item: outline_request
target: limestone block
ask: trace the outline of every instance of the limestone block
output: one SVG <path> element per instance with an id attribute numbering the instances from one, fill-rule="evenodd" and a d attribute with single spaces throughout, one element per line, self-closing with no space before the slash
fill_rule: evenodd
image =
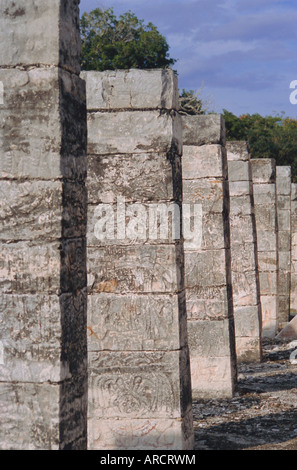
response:
<path id="1" fill-rule="evenodd" d="M 113 203 L 117 202 L 117 197 L 124 197 L 127 202 L 154 201 L 167 201 L 173 198 L 180 199 L 181 185 L 179 184 L 181 171 L 180 158 L 176 157 L 174 161 L 170 161 L 164 154 L 144 153 L 143 154 L 115 155 L 88 155 L 88 162 L 87 184 L 88 188 L 88 203 Z"/>
<path id="2" fill-rule="evenodd" d="M 190 412 L 183 420 L 171 419 L 142 418 L 138 419 L 131 418 L 118 420 L 116 419 L 104 419 L 90 418 L 88 422 L 89 427 L 88 431 L 89 437 L 89 449 L 112 450 L 165 450 L 193 450 L 192 418 Z"/>
<path id="3" fill-rule="evenodd" d="M 291 198 L 286 195 L 278 194 L 277 197 L 277 201 L 278 209 L 283 210 L 291 210 Z"/>
<path id="4" fill-rule="evenodd" d="M 136 419 L 145 418 L 182 418 L 190 411 L 191 403 L 190 380 L 186 385 L 181 382 L 186 376 L 186 371 L 189 366 L 185 351 L 176 351 L 116 352 L 89 352 L 89 416 L 100 418 L 132 418 Z M 180 364 L 184 373 L 181 381 L 180 371 L 176 364 Z"/>
<path id="5" fill-rule="evenodd" d="M 277 273 L 275 272 L 260 272 L 259 274 L 259 278 L 261 295 L 277 295 Z"/>
<path id="6" fill-rule="evenodd" d="M 230 355 L 223 357 L 205 357 L 197 356 L 193 353 L 191 356 L 191 375 L 193 391 L 193 399 L 199 399 L 231 398 L 234 394 L 234 378 L 235 372 Z"/>
<path id="7" fill-rule="evenodd" d="M 86 393 L 83 380 L 76 377 L 75 381 L 70 379 L 68 383 L 52 383 L 46 382 L 42 384 L 26 383 L 0 383 L 0 393 L 1 397 L 0 406 L 1 418 L 0 441 L 2 450 L 57 450 L 71 447 L 74 451 L 86 449 L 86 438 L 85 427 L 82 423 L 86 418 Z"/>
<path id="8" fill-rule="evenodd" d="M 183 203 L 190 203 L 194 202 L 202 204 L 204 214 L 205 213 L 217 213 L 221 214 L 223 212 L 224 204 L 224 198 L 226 182 L 219 180 L 221 179 L 207 178 L 193 180 L 189 179 L 184 179 L 183 184 Z"/>
<path id="9" fill-rule="evenodd" d="M 232 272 L 233 290 L 233 297 L 234 305 L 236 305 L 236 308 L 241 306 L 256 305 L 258 300 L 258 296 L 256 279 L 256 275 L 254 271 L 238 272 Z"/>
<path id="10" fill-rule="evenodd" d="M 274 338 L 276 333 L 277 328 L 278 308 L 278 300 L 276 295 L 261 295 L 262 320 L 263 330 L 263 337 L 269 337 Z"/>
<path id="11" fill-rule="evenodd" d="M 178 95 L 177 76 L 171 69 L 157 70 L 144 70 L 132 69 L 130 70 L 123 70 L 100 72 L 93 71 L 81 72 L 81 77 L 86 80 L 87 92 L 87 106 L 88 110 L 134 109 L 157 108 L 173 109 L 178 110 L 179 106 L 178 101 Z"/>
<path id="12" fill-rule="evenodd" d="M 226 254 L 224 249 L 220 249 L 216 250 L 210 250 L 198 252 L 185 252 L 185 284 L 187 288 L 198 286 L 205 287 L 216 287 L 226 285 L 226 276 L 225 265 L 226 261 L 225 258 Z"/>
<path id="13" fill-rule="evenodd" d="M 228 161 L 228 178 L 230 182 L 234 181 L 238 182 L 239 181 L 249 181 L 250 179 L 250 170 L 249 172 L 250 165 L 248 161 L 242 161 L 238 160 L 238 161 L 233 160 L 235 161 L 230 160 L 232 161 Z M 229 152 L 228 155 L 229 157 Z"/>
<path id="14" fill-rule="evenodd" d="M 159 245 L 141 245 L 137 246 L 119 246 L 95 247 L 88 247 L 87 251 L 88 265 L 88 284 L 90 293 L 110 292 L 113 293 L 138 292 L 149 293 L 153 292 L 158 293 L 171 293 L 179 291 L 182 286 L 181 271 L 181 247 L 172 245 L 167 246 Z"/>
<path id="15" fill-rule="evenodd" d="M 227 357 L 230 352 L 229 321 L 227 320 L 210 321 L 206 320 L 198 321 L 188 321 L 189 352 L 195 356 L 204 357 Z"/>
<path id="16" fill-rule="evenodd" d="M 266 251 L 262 252 L 258 252 L 258 262 L 259 270 L 262 271 L 276 271 L 278 264 L 278 256 L 276 251 Z"/>
<path id="17" fill-rule="evenodd" d="M 169 350 L 178 349 L 186 345 L 186 331 L 180 331 L 185 325 L 185 311 L 183 312 L 184 318 L 181 318 L 178 296 L 166 295 L 140 295 L 132 294 L 118 295 L 103 292 L 99 294 L 89 295 L 88 308 L 88 351 L 113 350 L 129 351 L 136 350 Z"/>
<path id="18" fill-rule="evenodd" d="M 248 196 L 250 193 L 250 182 L 248 181 L 230 181 L 229 184 L 230 197 L 241 196 Z"/>
<path id="19" fill-rule="evenodd" d="M 129 203 L 119 200 L 117 204 L 108 204 L 88 205 L 88 246 L 126 245 L 161 244 L 173 244 L 182 239 L 182 231 L 181 222 L 187 220 L 186 216 L 183 217 L 183 207 L 175 202 L 151 203 Z M 198 242 L 201 237 L 201 221 L 202 217 L 199 211 L 190 206 L 190 216 L 195 215 L 195 225 L 193 229 L 187 227 L 184 223 L 184 237 L 185 243 L 190 241 L 192 237 Z M 195 228 L 197 231 L 197 236 L 195 239 Z"/>
<path id="20" fill-rule="evenodd" d="M 278 209 L 277 214 L 277 218 L 278 228 L 279 232 L 286 231 L 290 231 L 291 223 L 291 215 L 290 210 L 286 210 Z"/>
<path id="21" fill-rule="evenodd" d="M 278 245 L 280 253 L 282 251 L 283 251 L 287 252 L 291 250 L 291 235 L 290 231 L 281 231 L 283 232 L 278 232 Z"/>
<path id="22" fill-rule="evenodd" d="M 258 253 L 261 252 L 265 252 L 276 251 L 277 247 L 277 241 L 275 232 L 267 230 L 259 230 L 261 229 L 257 230 L 257 239 Z"/>
<path id="23" fill-rule="evenodd" d="M 55 179 L 64 177 L 84 179 L 86 174 L 86 134 L 85 84 L 79 77 L 64 70 L 53 67 L 46 68 L 35 68 L 27 70 L 7 69 L 0 69 L 0 79 L 3 83 L 4 91 L 4 103 L 1 109 L 0 133 L 2 141 L 2 155 L 0 163 L 0 178 L 30 178 Z"/>
<path id="24" fill-rule="evenodd" d="M 252 215 L 233 215 L 235 211 L 235 208 L 233 208 L 233 200 L 231 206 L 231 211 L 232 215 L 230 216 L 231 232 L 230 231 L 231 246 L 239 245 L 243 246 L 246 244 L 254 244 L 255 237 L 254 230 L 254 224 Z M 248 211 L 248 207 L 246 210 Z"/>
<path id="25" fill-rule="evenodd" d="M 21 241 L 17 243 L 3 243 L 1 247 L 0 258 L 0 286 L 3 293 L 16 293 L 30 294 L 47 292 L 49 294 L 58 294 L 61 292 L 73 292 L 77 289 L 83 289 L 85 286 L 85 278 L 86 274 L 85 239 L 74 239 L 61 242 L 51 242 L 46 244 L 30 241 Z"/>
<path id="26" fill-rule="evenodd" d="M 58 384 L 10 383 L 0 382 L 0 391 L 1 399 L 0 404 L 1 420 L 0 435 L 1 449 L 4 450 L 59 450 L 59 403 L 60 387 Z"/>
<path id="27" fill-rule="evenodd" d="M 276 192 L 275 185 L 274 183 L 269 184 L 263 183 L 258 183 L 253 185 L 254 201 L 255 205 L 267 204 L 271 204 L 275 205 Z"/>
<path id="28" fill-rule="evenodd" d="M 261 341 L 258 333 L 255 337 L 251 336 L 236 336 L 236 349 L 238 356 L 238 362 L 243 363 L 260 362 L 262 357 L 261 354 Z"/>
<path id="29" fill-rule="evenodd" d="M 84 235 L 86 231 L 86 189 L 83 184 L 68 182 L 63 183 L 60 181 L 23 181 L 1 180 L 0 183 L 0 191 L 5 195 L 0 202 L 0 239 L 6 241 L 17 240 L 58 239 L 63 236 L 68 237 L 79 237 Z"/>
<path id="30" fill-rule="evenodd" d="M 182 127 L 180 115 L 174 111 L 170 112 L 157 111 L 151 111 L 133 112 L 129 111 L 105 112 L 94 112 L 88 113 L 88 154 L 98 154 L 102 155 L 109 154 L 144 153 L 173 152 L 181 155 L 182 149 Z"/>
<path id="31" fill-rule="evenodd" d="M 273 232 L 272 233 L 276 231 L 277 227 L 276 223 L 276 211 L 275 204 L 271 203 L 270 205 L 256 205 L 255 208 L 255 215 L 257 223 L 257 229 L 259 232 L 262 231 L 267 231 L 271 230 Z"/>
<path id="32" fill-rule="evenodd" d="M 276 173 L 276 164 L 274 159 L 266 158 L 261 158 L 257 159 L 251 159 L 252 169 L 252 175 L 253 183 L 275 183 Z"/>
<path id="33" fill-rule="evenodd" d="M 195 286 L 196 287 L 187 288 L 186 298 L 187 296 L 187 316 L 188 320 L 222 320 L 228 318 L 229 313 L 228 306 L 228 292 L 226 286 L 209 287 Z"/>
<path id="34" fill-rule="evenodd" d="M 259 338 L 259 324 L 261 312 L 260 305 L 259 304 L 255 305 L 250 305 L 236 308 L 236 319 L 235 324 L 236 334 L 236 338 L 241 337 Z"/>
<path id="35" fill-rule="evenodd" d="M 25 0 L 20 0 L 16 2 L 12 0 L 2 0 L 0 8 L 0 44 L 9 44 L 9 48 L 3 47 L 1 53 L 0 64 L 8 66 L 44 64 L 60 66 L 79 74 L 80 41 L 79 26 L 79 0 L 52 0 L 48 2 L 36 0 L 32 3 Z"/>
<path id="36" fill-rule="evenodd" d="M 249 146 L 247 142 L 243 141 L 228 141 L 227 140 L 226 145 L 228 156 L 228 161 L 239 161 L 248 162 L 250 159 L 249 150 Z"/>
<path id="37" fill-rule="evenodd" d="M 227 166 L 226 157 L 220 145 L 213 144 L 211 145 L 196 147 L 198 146 L 185 146 L 183 150 L 182 164 L 183 172 L 183 180 L 207 178 L 223 178 L 227 173 Z"/>
<path id="38" fill-rule="evenodd" d="M 280 195 L 285 195 L 290 196 L 291 192 L 291 167 L 289 166 L 276 166 L 276 186 L 277 194 Z"/>
<path id="39" fill-rule="evenodd" d="M 224 120 L 222 115 L 197 115 L 193 116 L 187 115 L 183 120 L 183 142 L 185 146 L 197 146 L 209 144 L 225 144 L 225 125 Z"/>
<path id="40" fill-rule="evenodd" d="M 255 254 L 255 248 L 254 243 L 245 242 L 244 245 L 234 244 L 232 246 L 232 271 L 235 272 L 245 273 L 250 272 L 254 273 L 256 269 Z"/>
<path id="41" fill-rule="evenodd" d="M 76 368 L 81 371 L 86 345 L 83 341 L 85 334 L 84 329 L 86 313 L 86 294 L 82 293 L 76 296 L 69 294 L 62 294 L 62 296 L 30 295 L 3 295 L 1 301 L 2 312 L 1 317 L 0 341 L 3 352 L 3 357 L 0 366 L 0 380 L 4 382 L 21 382 L 42 383 L 47 381 L 58 382 L 71 378 Z M 68 322 L 71 316 L 72 325 Z M 75 341 L 75 352 L 72 346 Z M 64 355 L 65 360 L 60 358 Z M 72 312 L 75 311 L 75 318 Z"/>

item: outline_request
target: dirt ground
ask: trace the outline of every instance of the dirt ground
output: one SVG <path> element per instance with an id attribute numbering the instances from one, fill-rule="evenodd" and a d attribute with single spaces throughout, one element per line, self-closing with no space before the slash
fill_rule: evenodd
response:
<path id="1" fill-rule="evenodd" d="M 292 358 L 297 347 L 296 341 L 283 343 L 266 339 L 263 343 L 263 361 L 259 364 L 243 364 L 238 366 L 238 386 L 235 396 L 231 399 L 217 399 L 193 402 L 195 441 L 195 450 L 297 450 L 297 364 L 292 364 Z"/>

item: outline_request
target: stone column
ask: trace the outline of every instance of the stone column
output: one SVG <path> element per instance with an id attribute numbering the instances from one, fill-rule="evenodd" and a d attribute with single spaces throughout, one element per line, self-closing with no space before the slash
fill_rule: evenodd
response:
<path id="1" fill-rule="evenodd" d="M 276 201 L 276 167 L 274 159 L 251 159 L 254 196 L 257 237 L 260 288 L 260 292 L 262 315 L 262 336 L 272 338 L 275 336 L 278 326 L 278 243 Z"/>
<path id="2" fill-rule="evenodd" d="M 292 183 L 291 186 L 291 264 L 290 287 L 290 319 L 297 314 L 297 183 Z"/>
<path id="3" fill-rule="evenodd" d="M 89 410 L 89 449 L 192 449 L 193 441 L 190 371 L 187 338 L 183 270 L 183 244 L 179 234 L 181 222 L 180 213 L 182 186 L 180 164 L 182 144 L 181 118 L 176 111 L 178 104 L 177 76 L 170 70 L 147 71 L 132 70 L 111 72 L 88 72 L 83 75 L 87 82 L 88 134 L 88 288 Z M 176 225 L 168 224 L 167 210 L 174 212 Z"/>
<path id="4" fill-rule="evenodd" d="M 2 0 L 0 7 L 0 32 L 1 54 L 0 80 L 3 92 L 0 108 L 1 155 L 0 166 L 0 188 L 1 192 L 0 215 L 0 288 L 1 292 L 0 325 L 0 449 L 23 450 L 85 449 L 87 441 L 87 359 L 86 324 L 86 194 L 84 181 L 86 173 L 86 117 L 85 84 L 79 77 L 79 2 L 75 0 L 53 0 L 49 2 L 38 0 Z"/>
<path id="5" fill-rule="evenodd" d="M 231 278 L 229 204 L 229 191 L 227 161 L 225 142 L 225 128 L 223 118 L 217 114 L 208 116 L 183 116 L 184 143 L 182 163 L 183 183 L 183 203 L 200 205 L 202 212 L 202 225 L 196 229 L 201 231 L 200 244 L 198 237 L 196 246 L 185 244 L 185 278 L 189 340 L 193 398 L 229 397 L 233 395 L 236 384 L 236 363 L 233 306 Z"/>
<path id="6" fill-rule="evenodd" d="M 276 166 L 276 182 L 277 204 L 278 245 L 279 267 L 278 296 L 279 306 L 278 328 L 283 329 L 289 321 L 290 311 L 290 283 L 291 261 L 291 166 Z"/>
<path id="7" fill-rule="evenodd" d="M 230 193 L 230 215 L 231 237 L 231 256 L 232 278 L 234 313 L 236 345 L 236 350 L 238 362 L 252 362 L 261 360 L 261 310 L 257 252 L 257 245 L 252 178 L 250 157 L 247 142 L 235 142 L 227 142 L 228 173 Z"/>

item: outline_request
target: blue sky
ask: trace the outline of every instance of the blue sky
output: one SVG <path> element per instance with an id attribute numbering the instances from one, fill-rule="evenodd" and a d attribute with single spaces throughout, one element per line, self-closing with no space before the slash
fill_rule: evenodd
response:
<path id="1" fill-rule="evenodd" d="M 297 79 L 297 0 L 103 0 L 81 0 L 80 8 L 81 13 L 99 7 L 104 9 L 112 7 L 117 16 L 130 10 L 146 23 L 152 22 L 165 37 L 170 47 L 170 56 L 178 60 L 174 67 L 178 73 L 180 89 L 202 90 L 202 98 L 209 103 L 209 108 L 217 113 L 225 109 L 237 115 L 258 113 L 262 115 L 278 115 L 284 112 L 286 116 L 297 118 L 297 104 L 290 103 L 290 82 Z"/>

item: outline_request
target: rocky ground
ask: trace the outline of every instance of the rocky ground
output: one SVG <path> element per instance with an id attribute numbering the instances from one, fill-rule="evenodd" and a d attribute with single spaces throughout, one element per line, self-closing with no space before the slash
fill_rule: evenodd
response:
<path id="1" fill-rule="evenodd" d="M 195 439 L 195 450 L 297 450 L 297 365 L 294 360 L 297 342 L 284 343 L 273 341 L 265 340 L 263 344 L 263 361 L 259 364 L 243 364 L 238 366 L 238 388 L 234 398 L 228 399 L 197 401 L 193 403 Z"/>

